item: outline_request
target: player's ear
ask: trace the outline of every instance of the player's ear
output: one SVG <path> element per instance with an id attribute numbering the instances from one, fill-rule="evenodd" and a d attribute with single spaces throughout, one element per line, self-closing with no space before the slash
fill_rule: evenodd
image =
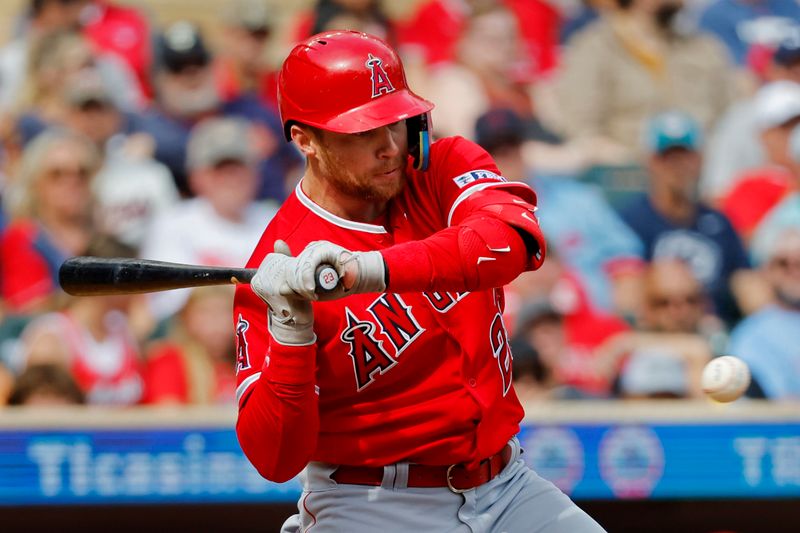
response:
<path id="1" fill-rule="evenodd" d="M 313 131 L 309 127 L 305 127 L 298 124 L 292 124 L 290 127 L 290 136 L 292 141 L 303 154 L 307 157 L 316 155 L 317 149 L 317 141 Z"/>

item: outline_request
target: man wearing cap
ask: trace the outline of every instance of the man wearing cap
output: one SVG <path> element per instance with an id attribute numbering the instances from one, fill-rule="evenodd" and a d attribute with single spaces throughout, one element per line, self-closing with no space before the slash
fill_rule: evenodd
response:
<path id="1" fill-rule="evenodd" d="M 789 181 L 786 192 L 777 204 L 765 214 L 755 229 L 749 247 L 751 258 L 756 265 L 761 265 L 765 263 L 779 235 L 787 229 L 800 228 L 800 194 L 798 177 Z M 793 176 L 800 176 L 800 122 L 794 126 L 789 135 L 788 146 L 789 163 Z"/>
<path id="2" fill-rule="evenodd" d="M 762 122 L 759 118 L 764 99 L 760 90 L 753 97 L 733 103 L 710 134 L 705 152 L 701 189 L 704 197 L 715 204 L 741 180 L 747 178 L 747 171 L 770 163 L 761 141 Z M 776 82 L 787 82 L 800 83 L 800 28 L 796 28 L 790 38 L 783 39 L 775 49 L 764 47 L 767 63 L 759 79 L 762 89 Z"/>
<path id="3" fill-rule="evenodd" d="M 153 94 L 150 77 L 152 65 L 153 53 L 151 40 L 153 28 L 144 11 L 138 7 L 127 2 L 118 2 L 114 0 L 91 0 L 81 14 L 81 24 L 84 35 L 92 42 L 96 49 L 113 54 L 127 64 L 134 74 L 141 94 L 149 101 Z"/>
<path id="4" fill-rule="evenodd" d="M 213 117 L 201 122 L 192 130 L 187 147 L 187 169 L 194 198 L 181 201 L 163 212 L 153 221 L 145 237 L 140 255 L 144 258 L 190 264 L 226 266 L 243 264 L 269 221 L 277 210 L 275 204 L 255 201 L 258 185 L 257 164 L 258 160 L 249 123 L 243 119 Z M 185 301 L 189 291 L 169 291 L 152 295 L 151 308 L 157 319 L 164 319 L 176 312 Z"/>
<path id="5" fill-rule="evenodd" d="M 756 168 L 749 169 L 736 178 L 736 183 L 720 200 L 720 208 L 730 219 L 736 229 L 746 242 L 750 242 L 754 233 L 763 220 L 788 193 L 796 189 L 798 176 L 800 178 L 800 166 L 790 155 L 789 140 L 792 129 L 800 123 L 800 84 L 790 81 L 776 81 L 761 88 L 754 98 L 754 117 L 760 143 L 765 154 L 765 164 Z"/>
<path id="6" fill-rule="evenodd" d="M 639 236 L 645 246 L 644 259 L 648 261 L 665 258 L 675 258 L 687 262 L 696 277 L 704 286 L 713 300 L 715 313 L 729 323 L 741 316 L 739 306 L 732 292 L 734 275 L 749 269 L 749 263 L 741 241 L 726 216 L 704 204 L 699 198 L 698 187 L 702 158 L 700 151 L 702 139 L 699 126 L 693 118 L 682 112 L 671 111 L 656 116 L 648 121 L 644 145 L 647 155 L 646 165 L 649 175 L 649 189 L 647 194 L 633 201 L 621 210 L 622 217 Z"/>
<path id="7" fill-rule="evenodd" d="M 271 36 L 275 15 L 270 12 L 264 0 L 236 0 L 227 3 L 224 13 L 224 26 L 220 49 L 213 63 L 214 74 L 223 100 L 228 101 L 236 98 L 243 94 L 251 94 L 265 105 L 277 110 L 277 73 L 270 69 L 267 63 L 267 43 Z"/>
<path id="8" fill-rule="evenodd" d="M 156 98 L 153 106 L 143 114 L 141 125 L 156 141 L 155 157 L 169 167 L 181 192 L 186 195 L 192 194 L 186 176 L 186 145 L 191 128 L 199 121 L 212 116 L 240 117 L 253 123 L 259 152 L 258 172 L 260 178 L 259 197 L 281 200 L 287 195 L 287 181 L 293 181 L 302 162 L 296 150 L 278 141 L 282 129 L 277 115 L 251 95 L 244 94 L 230 100 L 223 101 L 212 70 L 212 55 L 199 28 L 188 21 L 178 21 L 167 27 L 156 41 L 156 63 L 154 79 Z"/>

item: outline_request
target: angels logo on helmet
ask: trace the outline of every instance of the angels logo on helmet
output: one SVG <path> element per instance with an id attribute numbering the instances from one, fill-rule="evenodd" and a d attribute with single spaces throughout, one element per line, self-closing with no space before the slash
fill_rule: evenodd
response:
<path id="1" fill-rule="evenodd" d="M 394 91 L 395 89 L 390 80 L 382 65 L 383 61 L 379 58 L 375 57 L 370 53 L 368 59 L 365 63 L 365 66 L 371 70 L 372 98 L 375 98 L 384 93 L 388 94 Z"/>

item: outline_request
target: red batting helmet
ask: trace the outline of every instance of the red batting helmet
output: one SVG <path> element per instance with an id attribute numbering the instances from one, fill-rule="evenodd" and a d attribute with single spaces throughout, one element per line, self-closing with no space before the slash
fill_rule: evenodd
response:
<path id="1" fill-rule="evenodd" d="M 409 90 L 401 61 L 397 54 L 387 43 L 376 37 L 356 31 L 332 31 L 318 34 L 295 46 L 283 64 L 278 81 L 278 96 L 279 108 L 286 138 L 290 140 L 289 130 L 292 123 L 297 122 L 340 133 L 358 133 L 403 120 L 418 117 L 409 123 L 410 149 L 420 167 L 426 165 L 428 146 L 428 114 L 434 105 Z"/>

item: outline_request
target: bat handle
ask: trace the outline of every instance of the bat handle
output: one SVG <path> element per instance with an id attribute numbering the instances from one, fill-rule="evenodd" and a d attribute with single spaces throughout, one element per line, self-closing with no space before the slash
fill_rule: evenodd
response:
<path id="1" fill-rule="evenodd" d="M 336 289 L 340 281 L 340 277 L 334 267 L 328 264 L 322 264 L 316 267 L 315 274 L 316 292 L 321 294 L 330 292 Z M 258 270 L 254 268 L 243 269 L 240 275 L 235 278 L 235 281 L 241 283 L 249 283 Z"/>
<path id="2" fill-rule="evenodd" d="M 325 293 L 333 291 L 338 286 L 340 279 L 336 270 L 330 264 L 322 264 L 317 267 L 315 272 L 316 292 L 321 293 Z"/>

